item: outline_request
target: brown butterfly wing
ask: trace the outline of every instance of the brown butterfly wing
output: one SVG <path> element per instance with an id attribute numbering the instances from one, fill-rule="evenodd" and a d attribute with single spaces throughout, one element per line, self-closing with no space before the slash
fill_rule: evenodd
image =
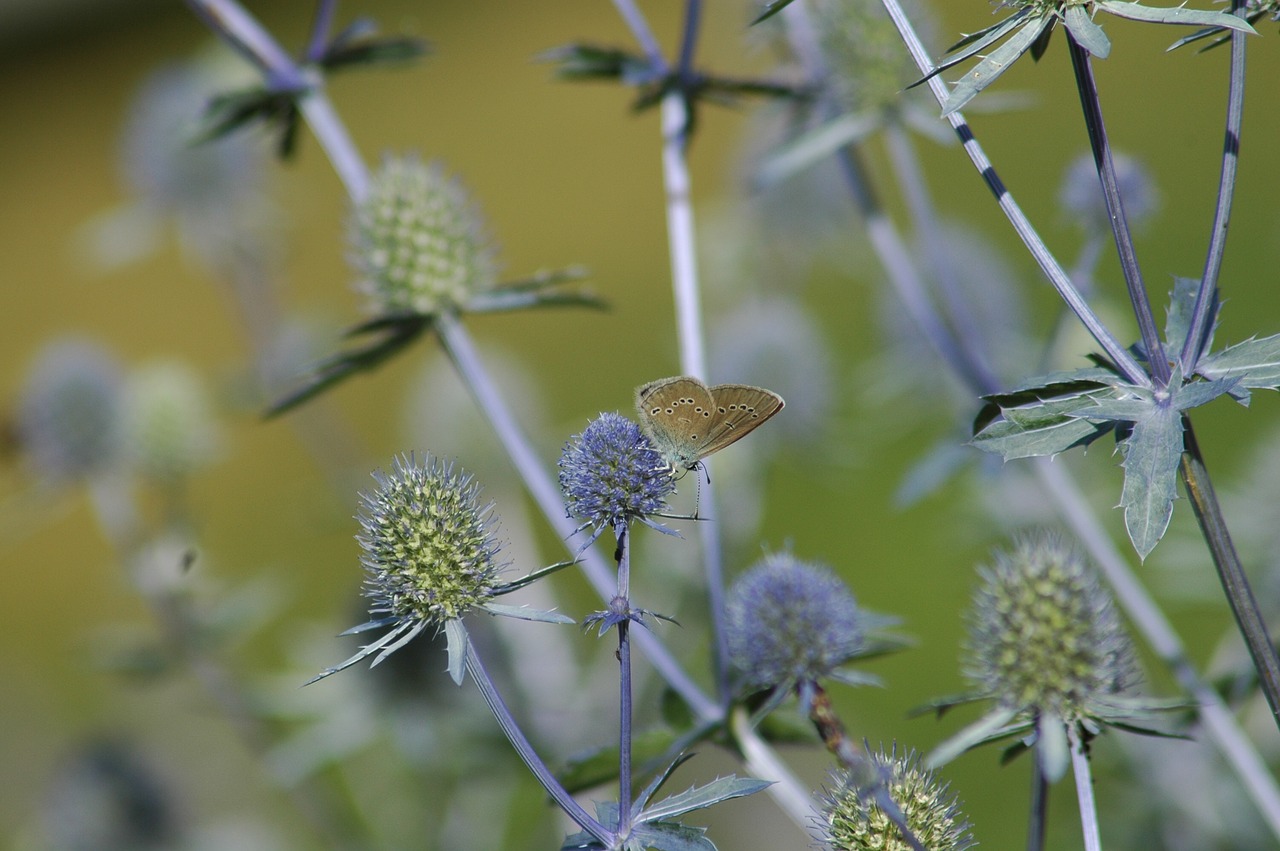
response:
<path id="1" fill-rule="evenodd" d="M 709 455 L 737 441 L 782 410 L 786 402 L 778 394 L 763 388 L 746 385 L 724 384 L 710 387 L 714 407 L 712 426 L 699 453 L 700 457 Z"/>
<path id="2" fill-rule="evenodd" d="M 636 404 L 643 429 L 655 445 L 673 465 L 688 468 L 697 463 L 715 416 L 715 407 L 711 391 L 700 381 L 691 377 L 673 377 L 648 383 L 637 389 Z"/>

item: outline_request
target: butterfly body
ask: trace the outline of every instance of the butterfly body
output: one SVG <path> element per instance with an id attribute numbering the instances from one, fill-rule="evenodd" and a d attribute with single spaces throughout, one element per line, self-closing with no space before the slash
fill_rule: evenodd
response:
<path id="1" fill-rule="evenodd" d="M 674 472 L 695 469 L 703 458 L 737 441 L 769 419 L 784 407 L 784 400 L 777 394 L 765 389 L 748 385 L 724 384 L 709 387 L 698 379 L 682 376 L 658 380 L 641 386 L 636 390 L 636 406 L 642 428 Z"/>

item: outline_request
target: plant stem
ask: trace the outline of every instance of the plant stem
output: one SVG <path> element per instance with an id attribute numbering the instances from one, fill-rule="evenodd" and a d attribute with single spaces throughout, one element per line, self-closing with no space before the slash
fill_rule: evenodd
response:
<path id="1" fill-rule="evenodd" d="M 1260 686 L 1270 706 L 1274 720 L 1280 727 L 1280 662 L 1228 531 L 1189 418 L 1183 416 L 1185 449 L 1182 455 L 1181 470 L 1187 493 L 1216 567 L 1226 596 L 1258 674 Z"/>
<path id="2" fill-rule="evenodd" d="M 466 651 L 467 667 L 483 698 L 516 752 L 546 791 L 577 824 L 608 847 L 612 847 L 613 837 L 608 829 L 585 811 L 553 775 L 525 737 L 483 665 L 472 641 L 468 637 Z"/>
<path id="3" fill-rule="evenodd" d="M 957 133 L 969 158 L 984 180 L 1021 240 L 1064 301 L 1098 343 L 1120 372 L 1134 385 L 1148 388 L 1152 387 L 1150 378 L 1124 345 L 1120 343 L 1091 308 L 1047 247 L 999 177 L 960 111 L 954 111 L 946 117 Z M 897 0 L 883 0 L 884 5 L 921 72 L 926 75 L 933 71 L 932 63 L 923 45 Z M 929 79 L 928 84 L 940 106 L 947 99 L 948 91 L 945 84 L 937 75 Z"/>
<path id="4" fill-rule="evenodd" d="M 1079 45 L 1068 29 L 1066 35 L 1091 147 L 1098 172 L 1118 254 L 1132 309 L 1138 325 L 1144 350 L 1148 355 L 1148 364 L 1157 387 L 1165 387 L 1170 377 L 1170 367 L 1161 342 L 1138 262 L 1118 185 L 1113 159 L 1088 51 Z"/>
<path id="5" fill-rule="evenodd" d="M 742 754 L 746 768 L 750 774 L 760 779 L 774 781 L 766 791 L 799 828 L 812 830 L 813 803 L 804 785 L 777 754 L 759 735 L 751 725 L 749 712 L 743 706 L 737 706 L 731 711 L 730 728 L 734 742 Z"/>
<path id="6" fill-rule="evenodd" d="M 480 360 L 470 336 L 456 317 L 442 313 L 435 325 L 440 342 L 478 406 L 494 430 L 529 492 L 557 533 L 567 542 L 575 532 L 574 522 L 566 516 L 558 487 L 546 471 Z M 723 714 L 688 677 L 660 641 L 648 631 L 641 631 L 636 637 L 656 670 L 702 720 L 720 719 Z M 604 562 L 593 548 L 582 552 L 584 574 L 602 600 L 609 601 L 614 594 L 614 580 Z"/>
<path id="7" fill-rule="evenodd" d="M 1049 795 L 1049 784 L 1043 770 L 1043 763 L 1039 749 L 1032 748 L 1033 757 L 1032 782 L 1026 847 L 1027 851 L 1043 851 L 1046 833 Z"/>
<path id="8" fill-rule="evenodd" d="M 617 624 L 620 691 L 619 752 L 619 806 L 618 831 L 621 835 L 628 835 L 631 829 L 632 785 L 632 679 L 629 631 L 630 622 L 629 577 L 630 555 L 628 527 L 625 521 L 618 526 L 616 555 L 618 570 L 618 583 L 617 596 L 628 616 Z"/>
<path id="9" fill-rule="evenodd" d="M 1199 288 L 1181 355 L 1185 375 L 1191 375 L 1202 354 L 1217 302 L 1216 293 L 1234 195 L 1242 127 L 1245 79 L 1245 33 L 1232 30 L 1226 124 L 1220 180 L 1210 242 Z M 1231 11 L 1238 15 L 1245 4 L 1243 0 L 1233 0 Z"/>
<path id="10" fill-rule="evenodd" d="M 1067 723 L 1067 734 L 1070 746 L 1075 783 L 1083 833 L 1085 851 L 1101 851 L 1101 845 L 1089 758 L 1085 744 L 1081 739 L 1077 724 Z"/>

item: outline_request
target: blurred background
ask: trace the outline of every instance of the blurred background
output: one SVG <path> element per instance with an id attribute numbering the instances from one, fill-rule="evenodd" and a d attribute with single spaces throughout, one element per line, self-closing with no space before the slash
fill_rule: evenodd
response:
<path id="1" fill-rule="evenodd" d="M 382 674 L 361 667 L 301 691 L 297 686 L 356 646 L 333 635 L 362 620 L 355 495 L 400 451 L 431 452 L 475 472 L 496 504 L 516 570 L 561 560 L 565 550 L 526 499 L 431 339 L 292 415 L 264 423 L 259 411 L 303 364 L 335 349 L 341 329 L 365 318 L 346 260 L 346 193 L 305 129 L 295 159 L 280 165 L 262 134 L 241 134 L 211 150 L 180 145 L 203 99 L 248 78 L 181 3 L 5 1 L 0 8 L 0 421 L 5 425 L 0 487 L 0 828 L 13 848 L 361 848 L 334 833 L 326 817 L 351 812 L 379 848 L 553 848 L 565 831 L 506 750 L 472 688 L 448 684 L 439 647 Z M 1056 522 L 1026 484 L 971 456 L 963 473 L 905 505 L 901 490 L 939 445 L 958 446 L 973 411 L 910 334 L 839 184 L 819 168 L 768 194 L 751 190 L 755 159 L 776 135 L 782 110 L 746 101 L 732 108 L 703 107 L 690 153 L 715 379 L 766 384 L 789 400 L 777 422 L 726 453 L 715 469 L 731 573 L 780 548 L 833 567 L 867 608 L 899 616 L 915 647 L 867 666 L 887 688 L 836 689 L 837 704 L 854 736 L 927 750 L 965 719 L 906 718 L 907 710 L 966 687 L 957 667 L 974 568 L 1013 527 Z M 600 411 L 630 412 L 635 385 L 677 372 L 656 111 L 632 114 L 632 92 L 612 85 L 557 83 L 540 53 L 576 40 L 631 48 L 633 41 L 608 2 L 348 0 L 337 25 L 368 15 L 386 32 L 428 40 L 432 54 L 414 65 L 337 74 L 328 90 L 366 160 L 407 152 L 440 161 L 472 191 L 497 242 L 504 280 L 581 263 L 608 313 L 566 309 L 476 318 L 468 324 L 547 464 Z M 1217 186 L 1227 51 L 1162 53 L 1183 32 L 1106 20 L 1116 50 L 1096 67 L 1113 144 L 1139 162 L 1148 198 L 1136 244 L 1159 315 L 1174 275 L 1199 275 Z M 957 145 L 915 140 L 963 277 L 1013 381 L 1026 373 L 1058 326 L 1058 304 Z M 1023 93 L 1019 108 L 969 117 L 1006 183 L 1068 268 L 1094 236 L 1061 192 L 1071 164 L 1088 150 L 1064 44 L 1058 41 L 1038 65 L 1021 61 L 989 94 Z M 1280 128 L 1268 85 L 1280 76 L 1274 23 L 1251 43 L 1241 175 L 1224 273 L 1220 344 L 1280 332 L 1280 181 L 1271 156 Z M 1255 816 L 1210 756 L 1133 750 L 1108 736 L 1097 744 L 1104 827 L 1113 847 L 1154 848 L 1146 823 L 1178 827 L 1192 847 L 1256 847 Z M 615 678 L 611 648 L 568 628 L 482 628 L 545 753 L 557 758 L 609 743 Z M 1195 418 L 1208 462 L 1270 606 L 1276 440 L 1276 398 L 1260 393 L 1248 411 L 1222 400 Z M 1200 664 L 1228 670 L 1239 649 L 1184 501 L 1169 536 L 1141 568 Z M 971 753 L 943 770 L 986 848 L 1022 843 L 1029 764 Z M 697 580 L 687 542 L 645 541 L 636 565 L 640 605 L 679 615 L 684 627 L 658 630 L 706 683 Z M 777 74 L 777 39 L 746 27 L 751 8 L 708 3 L 698 65 L 735 76 Z M 719 848 L 803 848 L 807 840 L 762 795 L 706 814 Z M 1077 472 L 1103 520 L 1121 537 L 1119 460 L 1103 444 L 1055 461 Z M 306 44 L 312 3 L 246 4 L 289 50 Z M 1134 337 L 1116 264 L 1105 251 L 1094 280 L 1096 302 L 1126 340 Z M 936 8 L 934 51 L 991 22 L 985 2 Z M 599 604 L 567 573 L 536 593 L 579 618 Z M 1051 848 L 1080 847 L 1067 780 L 1052 810 Z M 669 55 L 679 32 L 679 2 L 641 4 Z M 828 761 L 816 745 L 784 749 L 805 782 L 822 785 Z M 1079 367 L 1090 341 L 1067 329 L 1046 364 Z M 1280 742 L 1264 711 L 1243 714 L 1269 757 Z M 733 760 L 704 747 L 689 776 L 732 772 Z M 120 449 L 100 411 L 118 403 L 134 427 Z M 1172 785 L 1161 804 L 1130 795 L 1155 773 Z M 88 450 L 70 460 L 41 442 L 66 432 Z M 1185 803 L 1208 783 L 1222 792 L 1206 815 Z M 1148 660 L 1146 689 L 1172 695 L 1169 678 Z M 47 389 L 68 376 L 86 394 L 68 402 Z M 101 461 L 115 451 L 131 458 L 127 473 Z M 143 547 L 120 530 L 153 529 Z"/>

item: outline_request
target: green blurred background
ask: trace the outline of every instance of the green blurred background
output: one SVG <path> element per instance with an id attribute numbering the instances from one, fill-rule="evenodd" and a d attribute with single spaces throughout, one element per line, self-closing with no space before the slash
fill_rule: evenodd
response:
<path id="1" fill-rule="evenodd" d="M 503 470 L 459 430 L 424 438 L 409 409 L 462 419 L 466 402 L 421 380 L 439 359 L 430 342 L 373 375 L 355 378 L 299 423 L 260 421 L 249 392 L 254 338 L 234 293 L 166 231 L 158 249 L 108 269 L 87 248 L 104 217 L 132 203 L 120 172 L 122 132 L 138 88 L 157 68 L 210 51 L 211 38 L 180 3 L 98 2 L 0 10 L 0 277 L 0 397 L 13 412 L 31 362 L 44 342 L 72 333 L 106 344 L 127 368 L 161 359 L 181 360 L 202 377 L 215 403 L 221 436 L 215 460 L 190 478 L 182 498 L 199 555 L 193 570 L 213 601 L 238 592 L 262 604 L 262 622 L 249 638 L 219 650 L 255 688 L 269 681 L 302 712 L 361 694 L 368 672 L 351 670 L 348 686 L 290 691 L 304 676 L 350 651 L 331 636 L 359 618 L 354 492 L 396 452 L 428 449 L 491 476 Z M 668 273 L 657 111 L 632 115 L 629 92 L 604 84 L 558 84 L 537 54 L 574 40 L 629 46 L 632 41 L 608 2 L 346 2 L 338 23 L 369 14 L 387 31 L 426 38 L 434 53 L 415 67 L 344 74 L 331 81 L 331 97 L 366 159 L 408 150 L 445 163 L 475 194 L 498 241 L 507 278 L 578 263 L 590 267 L 592 288 L 612 304 L 608 314 L 562 311 L 478 318 L 471 325 L 482 344 L 525 367 L 520 394 L 545 413 L 534 437 L 550 465 L 565 440 L 600 410 L 629 410 L 634 385 L 678 371 Z M 0 477 L 0 831 L 19 848 L 49 848 L 45 820 L 69 767 L 89 741 L 127 741 L 176 798 L 183 823 L 200 827 L 206 847 L 321 848 L 190 674 L 120 676 L 109 662 L 159 633 L 80 487 L 40 488 L 12 446 Z M 973 481 L 955 482 L 905 511 L 892 498 L 911 465 L 956 425 L 955 415 L 905 399 L 885 404 L 883 279 L 853 220 L 827 219 L 820 257 L 771 291 L 805 306 L 833 349 L 825 438 L 773 455 L 759 534 L 733 551 L 733 570 L 783 545 L 836 568 L 867 607 L 901 616 L 917 646 L 872 666 L 889 688 L 838 691 L 838 704 L 855 736 L 926 749 L 960 724 L 903 717 L 909 708 L 964 687 L 956 667 L 973 567 L 1002 536 L 983 516 Z M 1156 301 L 1175 275 L 1199 274 L 1216 187 L 1227 52 L 1162 54 L 1172 30 L 1106 23 L 1117 49 L 1097 70 L 1114 144 L 1148 166 L 1163 202 L 1136 244 Z M 283 314 L 308 318 L 330 347 L 335 330 L 363 316 L 344 259 L 345 191 L 305 130 L 296 162 L 265 169 L 274 242 L 270 289 Z M 1274 153 L 1280 122 L 1268 85 L 1280 77 L 1274 25 L 1252 44 L 1240 187 L 1223 281 L 1226 304 L 1219 342 L 1276 332 L 1280 223 Z M 1065 167 L 1087 147 L 1062 43 L 1037 66 L 1022 61 L 995 89 L 1033 93 L 1031 108 L 971 120 L 1008 185 L 1060 256 L 1072 258 L 1082 238 L 1056 199 Z M 756 107 L 704 108 L 690 156 L 712 307 L 733 306 L 732 231 L 751 203 L 746 166 Z M 1028 306 L 1029 336 L 1047 334 L 1058 306 L 958 147 L 919 142 L 939 207 L 1001 253 Z M 995 751 L 968 755 L 945 770 L 986 848 L 1014 847 L 1023 840 L 1027 764 L 997 769 Z M 1222 401 L 1197 418 L 1201 443 L 1227 497 L 1249 470 L 1278 410 L 1274 396 L 1259 395 L 1248 412 Z M 773 58 L 738 3 L 709 3 L 699 55 L 702 66 L 741 76 L 771 70 Z M 761 796 L 708 816 L 720 848 L 803 848 L 805 839 Z M 485 482 L 522 554 L 547 562 L 562 557 L 553 536 L 509 483 Z M 1198 663 L 1207 661 L 1230 623 L 1216 601 L 1176 599 L 1169 606 Z M 1119 465 L 1102 447 L 1058 462 L 1080 469 L 1106 522 L 1118 530 Z M 373 746 L 352 756 L 344 781 L 370 812 L 397 790 Z M 288 48 L 305 42 L 311 3 L 249 4 Z M 436 847 L 413 813 L 396 812 L 378 830 L 384 847 Z M 536 793 L 521 790 L 501 847 L 553 847 L 555 828 L 525 840 L 520 815 L 541 812 Z M 972 31 L 989 23 L 987 3 L 946 3 L 938 32 Z M 1054 808 L 1052 848 L 1079 847 L 1067 781 Z M 679 32 L 679 2 L 643 4 L 668 51 Z M 1211 570 L 1194 546 L 1165 545 L 1141 569 L 1160 590 L 1167 552 Z M 807 783 L 821 784 L 827 764 L 818 747 L 785 751 Z M 1098 281 L 1110 316 L 1124 317 L 1116 265 L 1105 260 Z M 594 604 L 569 577 L 556 584 L 571 613 Z M 705 749 L 703 774 L 732 770 L 732 762 Z M 583 638 L 574 653 L 604 658 L 612 651 Z M 166 505 L 155 493 L 144 496 L 143 513 L 158 518 Z M 1185 503 L 1178 505 L 1173 536 L 1190 537 Z M 1169 691 L 1168 678 L 1148 664 L 1151 689 Z M 1276 730 L 1260 725 L 1261 747 L 1276 752 Z M 485 723 L 469 685 L 461 703 Z M 721 491 L 721 512 L 733 512 L 733 487 Z M 731 450 L 750 464 L 750 440 Z M 681 586 L 650 594 L 667 604 Z"/>

